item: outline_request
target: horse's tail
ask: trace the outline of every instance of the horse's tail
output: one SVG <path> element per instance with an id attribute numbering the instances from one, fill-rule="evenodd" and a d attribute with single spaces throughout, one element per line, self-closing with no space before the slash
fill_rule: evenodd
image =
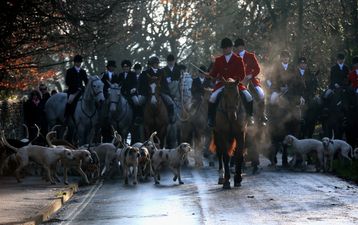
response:
<path id="1" fill-rule="evenodd" d="M 216 145 L 214 139 L 214 135 L 212 135 L 211 140 L 209 147 L 210 152 L 214 154 L 216 153 Z"/>
<path id="2" fill-rule="evenodd" d="M 234 153 L 237 146 L 237 143 L 235 138 L 233 138 L 233 141 L 232 139 L 231 144 L 228 150 L 228 154 L 230 157 L 233 156 Z"/>
<path id="3" fill-rule="evenodd" d="M 231 142 L 229 149 L 227 149 L 228 154 L 230 157 L 233 156 L 234 153 L 237 147 L 237 142 L 235 138 L 233 138 L 233 140 Z M 211 151 L 214 155 L 216 153 L 217 149 L 216 143 L 215 143 L 214 139 L 214 135 L 213 133 L 209 147 L 210 153 Z"/>

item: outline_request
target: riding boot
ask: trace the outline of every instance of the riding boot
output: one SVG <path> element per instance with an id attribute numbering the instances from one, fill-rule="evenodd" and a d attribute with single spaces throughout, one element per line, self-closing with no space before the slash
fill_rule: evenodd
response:
<path id="1" fill-rule="evenodd" d="M 174 124 L 176 119 L 175 116 L 174 104 L 169 104 L 167 108 L 168 108 L 168 112 L 169 122 L 170 124 Z"/>
<path id="2" fill-rule="evenodd" d="M 244 104 L 246 112 L 247 118 L 246 117 L 248 124 L 248 126 L 252 126 L 254 125 L 253 110 L 253 101 L 247 102 L 246 103 L 246 99 L 244 102 L 245 102 Z"/>
<path id="3" fill-rule="evenodd" d="M 64 115 L 64 123 L 67 124 L 68 124 L 70 118 L 73 110 L 72 109 L 72 104 L 68 103 L 66 103 Z"/>
<path id="4" fill-rule="evenodd" d="M 208 105 L 208 126 L 210 127 L 214 127 L 215 123 L 216 111 L 216 105 L 218 104 L 209 102 Z"/>
<path id="5" fill-rule="evenodd" d="M 265 112 L 265 104 L 264 100 L 262 100 L 258 103 L 257 108 L 258 106 L 257 110 L 260 121 L 263 126 L 266 126 L 266 124 L 268 120 L 268 119 Z"/>

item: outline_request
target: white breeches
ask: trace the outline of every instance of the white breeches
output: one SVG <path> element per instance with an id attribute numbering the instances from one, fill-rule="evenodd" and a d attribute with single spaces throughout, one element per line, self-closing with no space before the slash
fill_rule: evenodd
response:
<path id="1" fill-rule="evenodd" d="M 264 100 L 265 95 L 263 90 L 260 86 L 256 86 L 255 89 L 256 93 L 257 93 L 260 100 Z"/>
<path id="2" fill-rule="evenodd" d="M 220 93 L 221 93 L 224 88 L 225 87 L 221 87 L 219 88 L 212 93 L 209 99 L 210 104 L 211 103 L 215 103 L 219 94 Z M 253 101 L 253 97 L 252 96 L 247 90 L 244 90 L 240 92 L 243 93 L 247 102 L 249 102 Z"/>
<path id="3" fill-rule="evenodd" d="M 224 86 L 223 86 L 219 88 L 212 93 L 209 99 L 210 104 L 211 103 L 215 103 L 219 94 L 220 93 L 221 93 L 224 88 Z"/>
<path id="4" fill-rule="evenodd" d="M 249 102 L 253 101 L 253 97 L 252 96 L 249 92 L 248 90 L 244 90 L 240 92 L 243 93 L 247 102 Z"/>

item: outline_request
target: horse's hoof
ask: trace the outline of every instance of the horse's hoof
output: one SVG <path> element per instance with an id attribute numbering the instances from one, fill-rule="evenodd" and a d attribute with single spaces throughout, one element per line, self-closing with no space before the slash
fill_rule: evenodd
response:
<path id="1" fill-rule="evenodd" d="M 224 184 L 224 178 L 220 178 L 219 177 L 218 182 L 219 185 Z"/>
<path id="2" fill-rule="evenodd" d="M 159 181 L 155 181 L 155 184 L 158 185 L 161 183 Z"/>
<path id="3" fill-rule="evenodd" d="M 177 179 L 177 176 L 174 176 L 173 179 L 174 183 Z"/>
<path id="4" fill-rule="evenodd" d="M 234 182 L 234 187 L 241 187 L 241 182 Z"/>
<path id="5" fill-rule="evenodd" d="M 64 182 L 65 186 L 66 185 L 70 184 L 68 182 Z"/>
<path id="6" fill-rule="evenodd" d="M 224 189 L 231 189 L 230 183 L 231 182 L 227 181 L 225 183 L 224 181 L 223 188 Z"/>
<path id="7" fill-rule="evenodd" d="M 180 181 L 179 182 L 180 185 L 184 184 L 184 182 Z"/>
<path id="8" fill-rule="evenodd" d="M 133 182 L 133 185 L 136 185 L 137 183 L 138 182 Z"/>

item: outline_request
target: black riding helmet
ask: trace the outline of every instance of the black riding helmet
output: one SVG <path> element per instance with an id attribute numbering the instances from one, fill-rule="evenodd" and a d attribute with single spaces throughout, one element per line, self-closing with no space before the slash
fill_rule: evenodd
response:
<path id="1" fill-rule="evenodd" d="M 154 56 L 150 58 L 149 59 L 148 63 L 151 67 L 152 66 L 155 64 L 159 64 L 159 58 L 155 56 Z"/>

